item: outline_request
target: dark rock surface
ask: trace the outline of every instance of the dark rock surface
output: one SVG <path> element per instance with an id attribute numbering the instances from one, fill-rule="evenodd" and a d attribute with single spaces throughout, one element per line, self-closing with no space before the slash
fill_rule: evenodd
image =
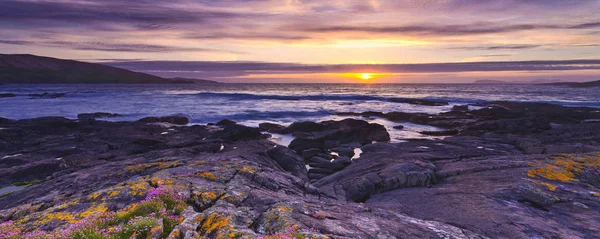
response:
<path id="1" fill-rule="evenodd" d="M 225 119 L 223 120 L 222 120 L 216 123 L 215 125 L 220 126 L 224 126 L 235 125 L 236 123 L 236 122 L 231 120 Z"/>
<path id="2" fill-rule="evenodd" d="M 402 129 L 406 128 L 402 125 L 397 125 L 392 128 L 396 129 Z"/>
<path id="3" fill-rule="evenodd" d="M 349 119 L 339 121 L 327 121 L 319 123 L 313 123 L 309 124 L 305 122 L 302 123 L 302 126 L 293 124 L 287 129 L 293 129 L 295 131 L 304 132 L 301 134 L 294 134 L 297 138 L 292 141 L 289 147 L 300 153 L 304 150 L 314 148 L 328 150 L 342 143 L 358 142 L 362 144 L 373 141 L 389 141 L 390 137 L 388 132 L 382 125 L 376 124 L 371 124 L 363 120 Z"/>
<path id="4" fill-rule="evenodd" d="M 285 147 L 276 147 L 266 152 L 281 168 L 306 181 L 308 178 L 307 171 L 305 166 L 304 159 L 291 150 Z"/>
<path id="5" fill-rule="evenodd" d="M 136 122 L 76 121 L 58 117 L 18 120 L 0 119 L 0 221 L 11 220 L 26 230 L 51 230 L 75 223 L 101 209 L 99 213 L 125 210 L 142 201 L 151 191 L 161 187 L 175 188 L 188 206 L 169 238 L 253 238 L 281 232 L 295 224 L 304 237 L 325 238 L 599 238 L 600 233 L 600 124 L 597 109 L 561 107 L 543 104 L 495 102 L 483 104 L 481 110 L 457 111 L 434 115 L 395 112 L 387 113 L 367 112 L 362 114 L 425 124 L 457 130 L 458 134 L 438 140 L 409 140 L 403 143 L 372 142 L 390 139 L 384 127 L 359 120 L 330 121 L 317 123 L 299 123 L 284 129 L 298 137 L 289 149 L 267 141 L 260 129 L 234 124 L 219 126 L 177 126 L 173 124 Z"/>
<path id="6" fill-rule="evenodd" d="M 30 94 L 26 95 L 29 96 L 33 99 L 40 98 L 52 99 L 57 98 L 61 98 L 66 96 L 66 93 L 51 93 L 45 92 L 47 93 L 37 94 Z"/>
<path id="7" fill-rule="evenodd" d="M 96 112 L 94 113 L 86 113 L 78 114 L 77 116 L 79 120 L 94 120 L 100 118 L 110 118 L 122 116 L 120 114 L 101 112 Z"/>
<path id="8" fill-rule="evenodd" d="M 453 105 L 452 111 L 467 111 L 469 110 L 469 106 L 467 105 L 455 105 L 454 107 Z"/>
<path id="9" fill-rule="evenodd" d="M 138 122 L 149 123 L 169 123 L 179 125 L 187 125 L 189 122 L 189 118 L 186 116 L 178 115 L 174 115 L 174 116 L 154 117 L 148 117 L 138 120 Z"/>
<path id="10" fill-rule="evenodd" d="M 270 123 L 261 123 L 260 125 L 259 123 L 259 128 L 262 132 L 263 131 L 274 133 L 283 133 L 283 134 L 287 133 L 286 127 L 281 125 Z"/>
<path id="11" fill-rule="evenodd" d="M 242 140 L 250 140 L 265 139 L 269 137 L 267 135 L 263 135 L 259 129 L 236 124 L 228 124 L 224 126 L 222 130 L 215 132 L 211 137 L 217 138 L 221 138 L 233 141 Z"/>
<path id="12" fill-rule="evenodd" d="M 0 96 L 0 98 L 7 98 L 16 97 L 17 95 L 10 93 L 1 93 Z"/>
<path id="13" fill-rule="evenodd" d="M 175 188 L 190 206 L 181 214 L 184 218 L 171 233 L 172 238 L 191 238 L 196 235 L 211 238 L 231 238 L 236 235 L 246 238 L 253 238 L 285 230 L 295 224 L 301 233 L 318 238 L 336 237 L 340 238 L 409 237 L 416 235 L 433 238 L 477 236 L 472 232 L 447 224 L 414 218 L 392 210 L 386 210 L 328 197 L 320 190 L 306 181 L 306 177 L 316 178 L 314 174 L 309 175 L 301 166 L 302 159 L 289 150 L 264 140 L 233 141 L 217 136 L 221 130 L 215 131 L 206 126 L 174 127 L 167 125 L 136 122 L 73 121 L 62 118 L 43 118 L 34 120 L 2 121 L 0 133 L 0 151 L 5 159 L 18 158 L 23 161 L 12 160 L 17 166 L 3 167 L 0 173 L 0 188 L 19 182 L 39 181 L 0 197 L 0 217 L 2 221 L 11 220 L 26 230 L 42 229 L 49 230 L 81 220 L 97 210 L 118 211 L 143 200 L 147 194 L 158 186 Z M 315 215 L 324 214 L 323 218 Z"/>

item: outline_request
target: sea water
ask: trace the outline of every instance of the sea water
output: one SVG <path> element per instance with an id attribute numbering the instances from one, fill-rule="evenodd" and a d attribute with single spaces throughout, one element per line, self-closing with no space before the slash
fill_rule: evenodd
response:
<path id="1" fill-rule="evenodd" d="M 287 125 L 297 121 L 309 121 L 340 120 L 348 117 L 336 115 L 337 112 L 363 112 L 367 111 L 390 112 L 398 111 L 407 112 L 437 113 L 451 110 L 454 105 L 459 105 L 498 100 L 553 103 L 568 106 L 583 106 L 600 108 L 600 95 L 597 88 L 572 88 L 561 86 L 519 85 L 429 84 L 183 84 L 161 85 L 148 84 L 144 85 L 91 85 L 85 84 L 63 85 L 27 85 L 9 84 L 0 86 L 0 93 L 13 93 L 18 97 L 0 98 L 0 118 L 21 119 L 49 116 L 59 116 L 76 119 L 79 113 L 107 112 L 121 114 L 121 117 L 104 119 L 114 121 L 128 121 L 135 120 L 148 116 L 163 116 L 177 114 L 186 114 L 194 124 L 204 124 L 226 119 L 230 119 L 249 126 L 256 126 L 260 123 L 267 122 Z M 390 122 L 383 119 L 357 117 L 386 126 L 396 140 L 411 138 L 432 138 L 417 133 L 419 131 L 439 130 L 435 127 L 405 123 Z M 395 99 L 424 99 L 449 102 L 447 106 L 428 106 L 389 102 Z M 66 93 L 66 97 L 56 98 L 34 98 L 26 95 L 42 93 Z M 394 130 L 393 126 L 401 124 L 406 127 L 402 130 Z"/>

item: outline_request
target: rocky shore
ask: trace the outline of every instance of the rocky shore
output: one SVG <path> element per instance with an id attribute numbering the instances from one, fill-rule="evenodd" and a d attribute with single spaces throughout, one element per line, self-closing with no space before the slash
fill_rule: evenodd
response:
<path id="1" fill-rule="evenodd" d="M 225 120 L 214 124 L 189 126 L 185 116 L 151 117 L 135 122 L 107 122 L 100 119 L 115 116 L 109 113 L 82 114 L 78 120 L 55 117 L 20 120 L 0 119 L 0 222 L 0 238 L 435 238 L 600 238 L 600 110 L 593 108 L 572 108 L 549 104 L 502 102 L 487 102 L 476 105 L 461 106 L 437 115 L 397 112 L 338 112 L 349 119 L 339 121 L 297 122 L 288 126 L 265 123 L 256 129 Z M 402 124 L 409 122 L 439 127 L 445 130 L 420 133 L 445 137 L 438 140 L 411 140 L 401 143 L 389 143 L 390 137 L 384 126 L 364 121 L 360 117 L 378 117 Z M 271 134 L 292 134 L 295 138 L 288 147 L 270 142 Z"/>

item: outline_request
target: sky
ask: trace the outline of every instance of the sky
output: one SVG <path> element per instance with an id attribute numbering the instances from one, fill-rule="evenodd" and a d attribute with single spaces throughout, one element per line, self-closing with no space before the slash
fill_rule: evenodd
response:
<path id="1" fill-rule="evenodd" d="M 451 83 L 484 80 L 526 81 L 543 80 L 583 81 L 600 79 L 600 0 L 276 0 L 1 0 L 0 5 L 0 52 L 10 54 L 30 54 L 101 63 L 167 77 L 183 77 L 209 79 L 226 82 L 302 82 Z"/>

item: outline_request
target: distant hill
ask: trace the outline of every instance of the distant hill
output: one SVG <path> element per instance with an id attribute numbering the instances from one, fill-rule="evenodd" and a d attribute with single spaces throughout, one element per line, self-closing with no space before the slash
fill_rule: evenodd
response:
<path id="1" fill-rule="evenodd" d="M 221 82 L 214 81 L 210 80 L 200 79 L 184 78 L 180 77 L 175 77 L 177 78 L 171 78 L 171 80 L 176 81 L 189 82 L 203 84 L 221 84 Z"/>
<path id="2" fill-rule="evenodd" d="M 38 84 L 42 83 L 47 84 L 60 83 L 64 84 L 79 83 L 91 84 L 134 83 L 138 84 L 153 83 L 194 83 L 186 80 L 173 80 L 143 73 L 135 72 L 119 68 L 98 64 L 30 55 L 16 55 L 0 54 L 0 84 L 6 84 L 10 83 L 19 84 Z"/>
<path id="3" fill-rule="evenodd" d="M 509 84 L 511 83 L 503 81 L 497 80 L 478 80 L 471 83 L 474 84 Z"/>
<path id="4" fill-rule="evenodd" d="M 600 86 L 600 80 L 596 80 L 598 81 L 582 82 L 560 82 L 554 83 L 540 84 L 543 85 L 564 86 L 573 87 L 581 87 L 579 88 L 588 87 L 596 87 Z"/>
<path id="5" fill-rule="evenodd" d="M 528 82 L 526 83 L 533 84 L 547 84 L 561 82 L 561 80 L 557 79 L 535 79 Z"/>

